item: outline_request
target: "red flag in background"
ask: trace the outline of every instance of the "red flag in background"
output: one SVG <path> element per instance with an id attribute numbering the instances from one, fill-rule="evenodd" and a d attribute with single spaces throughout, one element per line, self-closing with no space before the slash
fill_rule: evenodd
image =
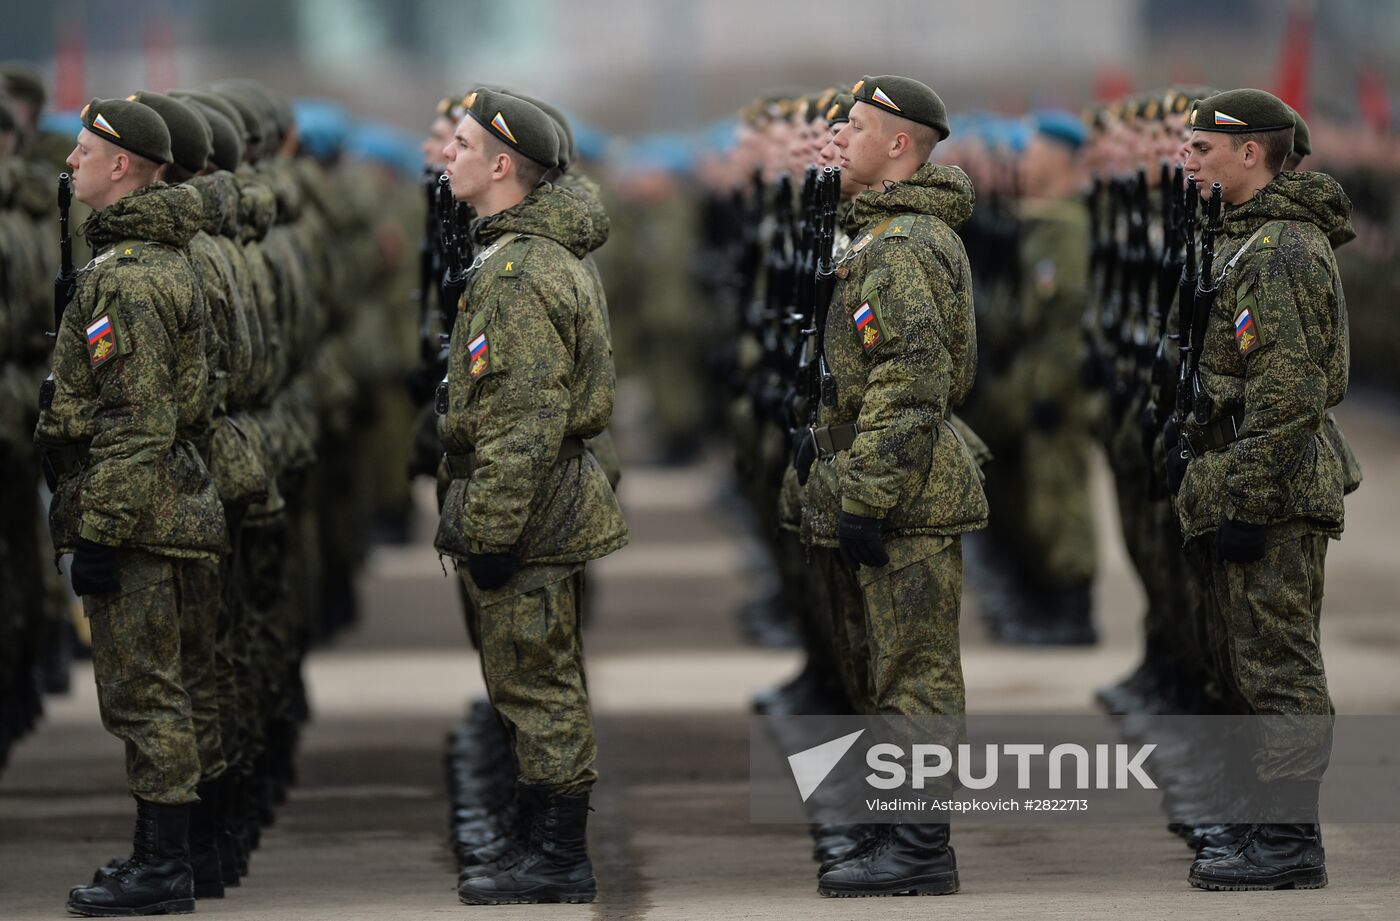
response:
<path id="1" fill-rule="evenodd" d="M 1095 75 L 1094 86 L 1095 100 L 1102 102 L 1110 102 L 1126 96 L 1132 91 L 1132 77 L 1125 69 L 1113 66 L 1105 66 Z"/>
<path id="2" fill-rule="evenodd" d="M 1310 66 L 1314 10 L 1311 4 L 1293 6 L 1290 11 L 1278 62 L 1278 76 L 1276 82 L 1276 95 L 1306 119 L 1308 112 L 1307 101 L 1308 79 Z"/>
<path id="3" fill-rule="evenodd" d="M 144 55 L 146 75 L 145 84 L 151 91 L 163 93 L 177 86 L 176 59 L 176 39 L 174 31 L 167 18 L 163 18 L 147 25 L 144 38 L 145 51 Z"/>
<path id="4" fill-rule="evenodd" d="M 1358 75 L 1358 110 L 1363 121 L 1382 134 L 1389 132 L 1390 108 L 1388 93 L 1383 74 L 1373 62 L 1362 68 Z"/>
<path id="5" fill-rule="evenodd" d="M 82 19 L 69 17 L 59 23 L 55 46 L 55 90 L 53 107 L 58 110 L 77 110 L 89 101 L 85 91 L 85 50 L 83 37 L 84 27 Z"/>

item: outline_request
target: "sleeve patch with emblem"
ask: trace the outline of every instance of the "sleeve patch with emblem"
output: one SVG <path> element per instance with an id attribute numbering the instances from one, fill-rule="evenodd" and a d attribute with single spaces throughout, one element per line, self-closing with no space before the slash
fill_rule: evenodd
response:
<path id="1" fill-rule="evenodd" d="M 94 368 L 101 365 L 117 354 L 116 331 L 109 314 L 103 314 L 86 327 L 86 338 L 91 364 Z"/>
<path id="2" fill-rule="evenodd" d="M 1239 353 L 1243 355 L 1247 354 L 1261 343 L 1257 326 L 1249 308 L 1245 306 L 1234 319 L 1234 333 L 1236 345 Z"/>
<path id="3" fill-rule="evenodd" d="M 882 340 L 882 334 L 877 317 L 869 301 L 865 301 L 853 314 L 853 318 L 863 349 L 868 353 L 878 346 Z"/>
<path id="4" fill-rule="evenodd" d="M 489 368 L 489 351 L 487 337 L 484 331 L 469 343 L 470 371 L 471 378 L 475 380 L 484 375 Z"/>

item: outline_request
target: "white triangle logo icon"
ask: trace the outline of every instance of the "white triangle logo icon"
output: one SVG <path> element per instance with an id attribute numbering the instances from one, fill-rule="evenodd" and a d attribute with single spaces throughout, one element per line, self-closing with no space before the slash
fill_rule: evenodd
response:
<path id="1" fill-rule="evenodd" d="M 797 784 L 802 801 L 806 802 L 810 796 L 825 779 L 865 730 L 862 729 L 849 734 L 788 756 L 789 765 Z"/>

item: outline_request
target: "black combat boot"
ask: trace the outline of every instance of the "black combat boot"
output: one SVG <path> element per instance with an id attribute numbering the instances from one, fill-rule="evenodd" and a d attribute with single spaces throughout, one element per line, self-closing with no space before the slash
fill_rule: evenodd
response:
<path id="1" fill-rule="evenodd" d="M 201 800 L 189 807 L 189 860 L 194 880 L 194 890 L 196 899 L 224 898 L 224 887 L 220 854 L 218 847 L 216 818 L 218 802 L 218 779 L 199 783 L 196 791 Z"/>
<path id="2" fill-rule="evenodd" d="M 1236 824 L 1211 825 L 1198 828 L 1187 838 L 1187 844 L 1196 850 L 1196 863 L 1234 855 L 1247 843 L 1248 837 L 1254 826 L 1248 824 Z"/>
<path id="3" fill-rule="evenodd" d="M 1097 634 L 1092 621 L 1092 589 L 1086 585 L 1054 589 L 1028 588 L 1017 618 L 1007 618 L 1001 625 L 999 635 L 1004 642 L 1015 645 L 1056 646 L 1080 646 L 1097 644 Z"/>
<path id="4" fill-rule="evenodd" d="M 490 876 L 464 878 L 458 886 L 459 898 L 465 904 L 508 904 L 554 902 L 583 903 L 592 902 L 596 896 L 596 881 L 586 848 L 586 828 L 589 794 L 565 795 L 534 787 L 533 795 L 538 797 L 523 854 L 509 866 Z"/>
<path id="5" fill-rule="evenodd" d="M 138 798 L 132 856 L 111 874 L 102 874 L 94 884 L 71 889 L 67 906 L 69 912 L 88 917 L 114 917 L 193 912 L 195 905 L 193 877 L 189 862 L 188 842 L 190 811 L 188 804 L 168 805 L 150 803 Z"/>
<path id="6" fill-rule="evenodd" d="M 950 829 L 947 824 L 893 824 L 860 856 L 845 862 L 823 874 L 819 880 L 819 894 L 828 897 L 855 897 L 901 895 L 938 895 L 958 892 L 959 882 L 954 851 L 949 843 Z"/>
<path id="7" fill-rule="evenodd" d="M 1327 883 L 1325 856 L 1319 826 L 1315 824 L 1259 824 L 1251 827 L 1242 846 L 1227 856 L 1193 862 L 1188 877 L 1190 884 L 1198 888 L 1221 891 L 1230 891 L 1323 888 Z"/>
<path id="8" fill-rule="evenodd" d="M 246 866 L 246 856 L 241 853 L 242 846 L 238 831 L 237 768 L 231 766 L 218 781 L 214 799 L 215 813 L 215 840 L 219 855 L 221 879 L 226 888 L 238 887 L 241 883 L 240 860 Z"/>
<path id="9" fill-rule="evenodd" d="M 541 788 L 528 785 L 521 785 L 517 788 L 512 822 L 507 826 L 507 834 L 501 846 L 479 849 L 471 859 L 459 859 L 459 882 L 474 877 L 488 877 L 510 868 L 524 856 L 527 850 L 530 830 L 541 800 Z"/>

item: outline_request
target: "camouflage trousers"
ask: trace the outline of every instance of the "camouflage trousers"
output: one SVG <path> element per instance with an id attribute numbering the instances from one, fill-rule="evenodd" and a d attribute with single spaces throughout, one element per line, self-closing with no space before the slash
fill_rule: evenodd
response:
<path id="1" fill-rule="evenodd" d="M 519 781 L 572 795 L 589 791 L 596 780 L 596 744 L 584 670 L 579 614 L 584 588 L 583 566 L 526 566 L 500 589 L 484 591 L 476 587 L 465 570 L 460 574 L 470 599 L 478 630 L 478 648 L 490 702 L 506 726 L 519 770 Z"/>
<path id="2" fill-rule="evenodd" d="M 1334 714 L 1320 648 L 1320 621 L 1327 536 L 1293 522 L 1272 529 L 1263 559 L 1248 565 L 1217 560 L 1212 534 L 1192 542 L 1187 553 L 1200 581 L 1208 636 L 1216 657 L 1213 669 L 1223 680 L 1232 708 L 1245 714 L 1272 717 L 1328 717 Z M 1319 737 L 1300 739 L 1288 731 L 1287 720 L 1262 720 L 1263 746 L 1254 763 L 1260 780 L 1321 780 L 1329 755 L 1329 742 Z"/>
<path id="3" fill-rule="evenodd" d="M 991 509 L 992 534 L 1017 562 L 1033 586 L 1050 589 L 1077 587 L 1092 583 L 1097 565 L 1088 461 L 1089 435 L 1064 426 L 1052 433 L 1029 429 L 1013 444 L 997 450 L 995 461 L 986 467 L 986 490 Z"/>
<path id="4" fill-rule="evenodd" d="M 132 794 L 152 802 L 170 804 L 194 802 L 201 769 L 190 696 L 185 687 L 181 650 L 185 600 L 184 561 L 131 551 L 123 554 L 118 575 L 121 589 L 116 593 L 87 596 L 83 603 L 91 625 L 93 661 L 101 717 L 105 728 L 125 743 L 128 784 Z"/>
<path id="5" fill-rule="evenodd" d="M 825 585 L 837 645 L 843 646 L 841 676 L 850 698 L 859 711 L 872 715 L 923 716 L 955 715 L 965 713 L 965 689 L 960 658 L 959 621 L 963 571 L 960 537 L 919 536 L 892 539 L 885 543 L 891 560 L 887 567 L 850 569 L 833 549 L 812 548 L 812 555 Z"/>
<path id="6" fill-rule="evenodd" d="M 192 722 L 196 737 L 202 780 L 211 780 L 222 775 L 226 767 L 220 709 L 220 692 L 215 652 L 222 604 L 220 563 L 206 560 L 183 560 L 178 567 L 181 582 L 180 639 L 181 676 L 190 701 Z"/>

